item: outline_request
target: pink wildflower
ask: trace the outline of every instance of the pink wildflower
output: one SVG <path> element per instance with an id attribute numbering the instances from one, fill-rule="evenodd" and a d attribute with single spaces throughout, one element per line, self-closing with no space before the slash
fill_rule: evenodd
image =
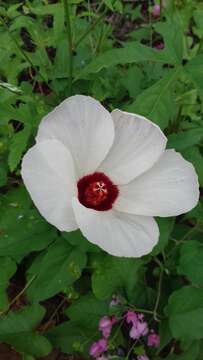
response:
<path id="1" fill-rule="evenodd" d="M 107 340 L 105 339 L 102 339 L 98 340 L 99 341 L 93 343 L 90 348 L 89 353 L 92 357 L 97 358 L 107 350 Z"/>
<path id="2" fill-rule="evenodd" d="M 140 355 L 142 356 L 138 356 L 137 359 L 138 360 L 149 360 L 149 358 L 145 355 Z"/>
<path id="3" fill-rule="evenodd" d="M 102 333 L 102 335 L 106 338 L 108 338 L 110 335 L 112 327 L 116 321 L 116 318 L 114 317 L 111 318 L 107 316 L 102 317 L 99 323 L 99 329 Z"/>
<path id="4" fill-rule="evenodd" d="M 160 15 L 160 5 L 159 4 L 155 4 L 153 7 L 152 12 L 152 16 L 155 17 L 159 17 Z"/>
<path id="5" fill-rule="evenodd" d="M 135 312 L 131 311 L 128 311 L 125 316 L 127 324 L 128 323 L 133 323 L 131 324 L 136 325 L 138 320 L 138 316 Z"/>
<path id="6" fill-rule="evenodd" d="M 147 335 L 148 331 L 148 327 L 146 322 L 144 322 L 138 321 L 136 325 L 133 325 L 130 331 L 129 336 L 133 339 L 138 339 L 142 336 L 143 336 Z"/>
<path id="7" fill-rule="evenodd" d="M 155 347 L 159 347 L 160 342 L 160 338 L 159 335 L 157 335 L 153 330 L 149 336 L 148 335 L 147 345 L 150 346 Z"/>

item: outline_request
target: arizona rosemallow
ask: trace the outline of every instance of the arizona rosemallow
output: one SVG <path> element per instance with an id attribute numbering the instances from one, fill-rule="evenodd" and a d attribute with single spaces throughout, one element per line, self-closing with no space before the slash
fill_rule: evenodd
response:
<path id="1" fill-rule="evenodd" d="M 116 109 L 110 113 L 96 100 L 88 96 L 76 95 L 65 100 L 51 112 L 43 118 L 39 126 L 35 144 L 25 155 L 22 162 L 22 177 L 34 203 L 44 218 L 50 223 L 60 230 L 70 232 L 79 228 L 86 238 L 110 254 L 117 256 L 130 257 L 139 257 L 150 252 L 157 243 L 159 238 L 159 228 L 153 216 L 163 217 L 174 216 L 190 211 L 197 203 L 199 196 L 199 188 L 197 175 L 192 164 L 184 159 L 181 155 L 173 150 L 166 150 L 167 139 L 159 127 L 149 120 L 142 116 L 121 111 Z"/>

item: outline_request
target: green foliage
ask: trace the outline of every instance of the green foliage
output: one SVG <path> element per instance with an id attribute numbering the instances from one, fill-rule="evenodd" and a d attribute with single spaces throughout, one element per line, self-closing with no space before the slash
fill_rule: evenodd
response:
<path id="1" fill-rule="evenodd" d="M 7 257 L 3 257 L 1 258 L 0 259 L 1 269 L 0 288 L 0 311 L 4 311 L 7 309 L 8 305 L 8 298 L 6 292 L 6 290 L 9 284 L 9 279 L 13 276 L 16 271 L 16 265 L 14 261 L 11 258 Z"/>
<path id="2" fill-rule="evenodd" d="M 181 246 L 181 252 L 179 268 L 179 272 L 184 275 L 192 282 L 201 286 L 203 283 L 203 269 L 202 265 L 203 261 L 203 244 L 197 241 L 193 240 L 187 242 Z"/>
<path id="3" fill-rule="evenodd" d="M 133 259 L 117 258 L 106 255 L 101 261 L 98 266 L 95 270 L 92 276 L 92 286 L 93 292 L 97 298 L 103 299 L 110 298 L 112 294 L 116 292 L 120 292 L 125 291 L 126 295 L 130 297 L 135 289 L 136 283 L 139 278 L 139 270 L 143 263 L 140 259 Z"/>
<path id="4" fill-rule="evenodd" d="M 15 347 L 17 351 L 38 357 L 47 355 L 51 350 L 51 345 L 47 339 L 35 331 L 36 327 L 40 322 L 44 316 L 45 312 L 44 308 L 38 304 L 34 305 L 27 306 L 22 309 L 15 312 L 9 312 L 8 315 L 4 315 L 0 320 L 0 337 L 1 341 L 5 342 Z"/>
<path id="5" fill-rule="evenodd" d="M 168 147 L 180 152 L 196 168 L 201 188 L 203 184 L 203 28 L 202 22 L 203 8 L 199 0 L 172 0 L 163 2 L 160 16 L 153 17 L 151 13 L 153 6 L 143 6 L 141 1 L 130 2 L 117 0 L 93 1 L 69 0 L 70 22 L 72 37 L 72 53 L 68 45 L 67 18 L 63 1 L 32 0 L 21 2 L 9 0 L 1 2 L 0 11 L 0 268 L 0 341 L 9 344 L 19 352 L 23 360 L 33 360 L 49 353 L 53 347 L 67 353 L 83 353 L 87 357 L 90 344 L 102 335 L 98 331 L 98 322 L 103 315 L 115 315 L 121 318 L 128 307 L 144 309 L 149 322 L 155 329 L 159 326 L 161 341 L 159 349 L 147 349 L 150 360 L 202 360 L 203 316 L 203 252 L 202 248 L 203 214 L 202 197 L 196 208 L 180 218 L 157 218 L 160 232 L 159 241 L 151 253 L 141 259 L 115 258 L 106 254 L 95 245 L 87 241 L 79 230 L 60 233 L 43 218 L 34 206 L 22 182 L 20 174 L 22 156 L 33 145 L 40 119 L 67 97 L 79 93 L 92 96 L 101 101 L 110 111 L 117 108 L 144 115 L 162 128 L 168 137 Z M 115 349 L 120 344 L 128 353 L 129 345 L 120 328 L 116 330 L 110 345 L 112 358 L 119 359 Z M 119 296 L 119 306 L 110 307 L 111 297 Z M 143 352 L 143 345 L 137 344 L 131 357 Z"/>
<path id="6" fill-rule="evenodd" d="M 167 309 L 167 313 L 169 314 L 170 328 L 174 337 L 181 340 L 188 341 L 197 339 L 201 339 L 203 336 L 203 289 L 190 286 L 185 286 L 178 290 L 173 293 L 169 299 L 169 303 Z"/>
<path id="7" fill-rule="evenodd" d="M 66 242 L 60 239 L 50 246 L 46 252 L 35 259 L 32 264 L 28 271 L 28 276 L 36 276 L 36 279 L 32 283 L 27 292 L 28 297 L 31 301 L 35 302 L 43 300 L 48 298 L 52 296 L 69 286 L 80 277 L 82 269 L 83 269 L 86 263 L 86 255 L 80 251 L 72 249 Z"/>

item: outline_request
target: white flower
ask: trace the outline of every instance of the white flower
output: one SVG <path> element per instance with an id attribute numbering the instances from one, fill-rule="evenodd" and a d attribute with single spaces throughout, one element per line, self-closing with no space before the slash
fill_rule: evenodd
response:
<path id="1" fill-rule="evenodd" d="M 152 216 L 172 216 L 187 212 L 197 204 L 199 195 L 198 179 L 192 164 L 183 159 L 181 155 L 173 150 L 165 150 L 167 140 L 159 127 L 143 117 L 118 110 L 114 110 L 111 114 L 97 101 L 90 97 L 79 95 L 68 98 L 64 101 L 43 119 L 39 127 L 35 145 L 24 156 L 22 164 L 22 176 L 25 184 L 35 204 L 42 215 L 52 224 L 62 231 L 72 231 L 79 228 L 88 240 L 115 256 L 139 257 L 150 252 L 158 241 L 159 233 L 158 225 Z"/>

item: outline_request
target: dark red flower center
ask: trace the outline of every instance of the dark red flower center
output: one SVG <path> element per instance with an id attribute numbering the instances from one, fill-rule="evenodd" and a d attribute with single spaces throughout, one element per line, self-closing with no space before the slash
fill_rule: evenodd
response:
<path id="1" fill-rule="evenodd" d="M 88 208 L 91 208 L 100 211 L 105 211 L 111 209 L 113 204 L 118 196 L 118 188 L 104 173 L 96 172 L 95 173 L 85 176 L 79 180 L 77 184 L 78 190 L 78 198 L 81 204 Z"/>

